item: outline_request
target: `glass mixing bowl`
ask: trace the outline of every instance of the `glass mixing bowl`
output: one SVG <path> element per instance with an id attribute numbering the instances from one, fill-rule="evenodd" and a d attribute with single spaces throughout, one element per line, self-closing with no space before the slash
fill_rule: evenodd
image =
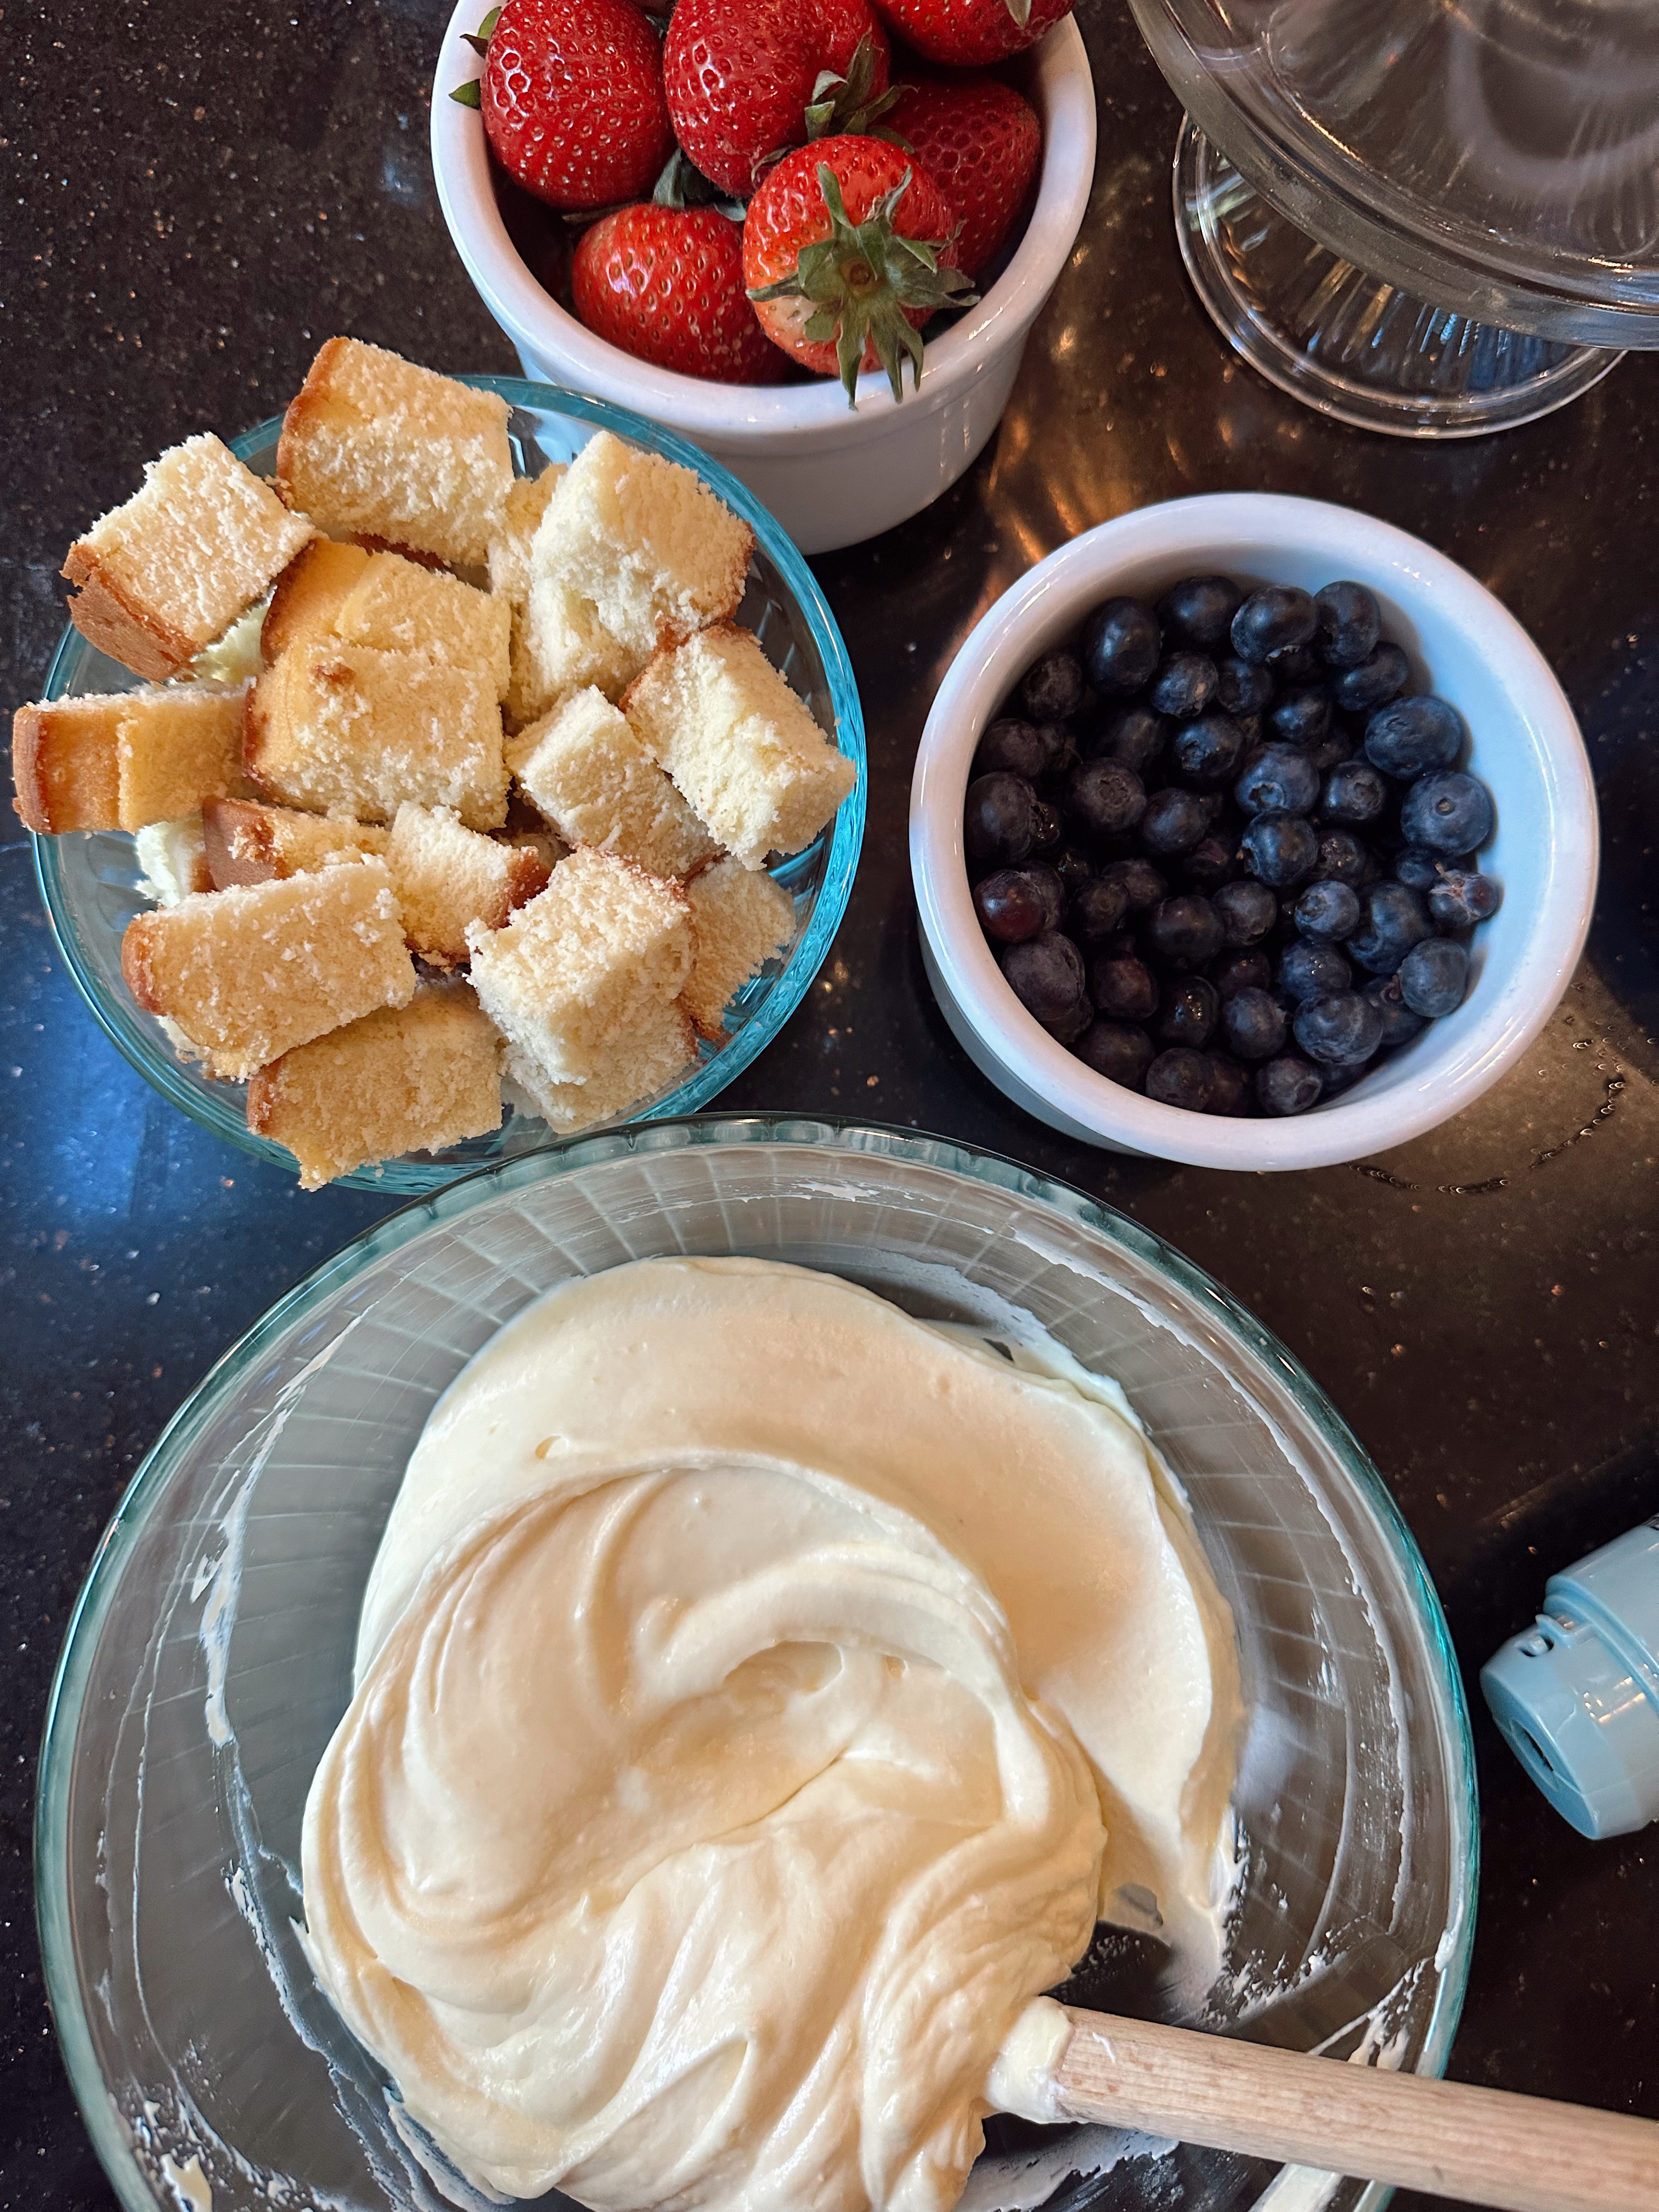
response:
<path id="1" fill-rule="evenodd" d="M 869 1126 L 717 1118 L 636 1127 L 497 1165 L 380 1223 L 289 1294 L 211 1372 L 149 1455 L 102 1542 L 71 1624 L 49 1710 L 37 1815 L 37 1898 L 49 1993 L 71 2078 L 96 2148 L 129 2212 L 265 2212 L 273 2204 L 398 2209 L 481 2204 L 409 2128 L 386 2080 L 317 1991 L 295 1932 L 301 1818 L 313 1771 L 348 1700 L 361 1596 L 406 1459 L 436 1398 L 498 1327 L 550 1285 L 637 1257 L 677 1253 L 768 1255 L 842 1273 L 924 1316 L 994 1324 L 1010 1304 L 1032 1316 L 1085 1364 L 1118 1377 L 1190 1499 L 1198 1532 L 1237 1624 L 1248 1718 L 1235 1800 L 1244 1851 L 1223 1972 L 1191 2017 L 1267 2042 L 1440 2072 L 1464 1991 L 1474 1923 L 1477 1828 L 1468 1719 L 1443 1618 L 1416 1548 L 1357 1442 L 1297 1364 L 1220 1289 L 1155 1237 L 1079 1194 L 988 1155 Z M 1097 2130 L 1042 2130 L 997 2120 L 968 2203 L 1119 2207 L 1161 2199 L 1225 2212 L 1288 2188 L 1297 2205 L 1380 2206 L 1386 2191 Z M 1151 1939 L 1105 1929 L 1066 1992 L 1073 2001 L 1178 2013 Z"/>
<path id="2" fill-rule="evenodd" d="M 857 785 L 817 839 L 771 871 L 794 902 L 793 939 L 740 990 L 726 1013 L 726 1042 L 700 1042 L 698 1060 L 682 1079 L 632 1109 L 629 1120 L 689 1113 L 706 1105 L 770 1042 L 807 992 L 846 910 L 861 845 L 866 806 L 866 738 L 858 689 L 842 635 L 806 562 L 777 521 L 726 470 L 679 437 L 630 410 L 526 380 L 474 374 L 456 380 L 501 394 L 514 410 L 508 429 L 518 474 L 536 474 L 549 460 L 570 459 L 598 427 L 694 470 L 755 530 L 756 550 L 737 620 L 755 632 L 765 652 L 858 771 Z M 129 921 L 149 907 L 131 835 L 111 832 L 33 839 L 37 879 L 64 961 L 99 1024 L 125 1057 L 163 1095 L 227 1142 L 294 1171 L 288 1149 L 246 1128 L 244 1087 L 210 1079 L 199 1065 L 179 1060 L 158 1020 L 137 1007 L 120 973 L 121 939 Z M 540 1118 L 514 1112 L 496 1131 L 444 1151 L 367 1165 L 338 1179 L 343 1185 L 409 1195 L 429 1190 L 486 1164 L 544 1146 L 550 1133 Z M 47 677 L 44 697 L 127 691 L 133 676 L 67 628 Z M 282 418 L 272 418 L 231 442 L 255 474 L 272 474 Z"/>

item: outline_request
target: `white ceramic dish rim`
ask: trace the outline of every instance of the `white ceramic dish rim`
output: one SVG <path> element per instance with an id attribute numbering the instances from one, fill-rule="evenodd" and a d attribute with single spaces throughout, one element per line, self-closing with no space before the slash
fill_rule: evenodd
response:
<path id="1" fill-rule="evenodd" d="M 1407 1521 L 1357 1437 L 1302 1364 L 1234 1297 L 1165 1240 L 1101 1200 L 996 1152 L 949 1139 L 851 1118 L 705 1114 L 625 1127 L 489 1164 L 400 1207 L 361 1232 L 282 1296 L 210 1369 L 167 1423 L 124 1491 L 74 1604 L 53 1679 L 42 1736 L 33 1838 L 36 1922 L 49 2002 L 70 2080 L 98 2157 L 126 2212 L 155 2212 L 155 2198 L 133 2159 L 131 2136 L 106 2087 L 88 2021 L 88 1995 L 75 1975 L 68 1878 L 70 1763 L 52 1754 L 66 1731 L 72 1744 L 96 1646 L 127 1559 L 176 1460 L 205 1431 L 244 1373 L 278 1344 L 295 1319 L 370 1263 L 403 1249 L 430 1228 L 455 1221 L 492 1196 L 635 1153 L 752 1145 L 884 1154 L 951 1171 L 1046 1206 L 1153 1264 L 1272 1370 L 1329 1449 L 1395 1553 L 1404 1584 L 1416 1600 L 1418 1625 L 1434 1655 L 1444 1693 L 1430 1718 L 1437 1732 L 1449 1778 L 1449 1856 L 1462 1879 L 1431 2018 L 1414 2071 L 1443 2076 L 1463 2005 L 1472 1963 L 1480 1885 L 1480 1836 L 1473 1738 L 1460 1670 L 1439 1596 Z M 1267 2182 L 1254 2212 L 1318 2212 L 1331 2178 L 1284 2166 Z M 1394 2191 L 1367 2183 L 1352 2212 L 1385 2212 Z"/>
<path id="2" fill-rule="evenodd" d="M 979 374 L 990 354 L 1024 335 L 1049 295 L 1079 230 L 1093 180 L 1096 128 L 1095 91 L 1081 35 L 1068 15 L 1032 50 L 1045 112 L 1044 155 L 1028 228 L 1007 268 L 977 306 L 927 346 L 922 386 L 897 403 L 879 373 L 860 377 L 856 414 L 837 380 L 775 387 L 717 384 L 660 369 L 635 359 L 590 332 L 548 295 L 526 269 L 507 233 L 491 186 L 486 142 L 477 112 L 449 98 L 453 88 L 479 75 L 483 62 L 464 40 L 483 12 L 482 0 L 459 0 L 441 46 L 431 100 L 431 155 L 440 204 L 453 242 L 477 287 L 512 329 L 559 361 L 563 374 L 586 390 L 609 397 L 625 390 L 627 404 L 694 438 L 710 437 L 729 444 L 842 445 L 854 434 L 873 438 L 893 427 L 901 405 L 915 416 L 921 403 L 942 404 Z"/>
<path id="3" fill-rule="evenodd" d="M 1284 495 L 1223 492 L 1158 503 L 1098 524 L 1040 562 L 988 610 L 955 656 L 927 719 L 913 781 L 908 830 L 912 872 L 922 930 L 951 996 L 987 1047 L 1073 1120 L 1140 1153 L 1195 1164 L 1247 1170 L 1288 1170 L 1336 1164 L 1401 1145 L 1461 1112 L 1512 1066 L 1542 1028 L 1570 981 L 1589 930 L 1600 840 L 1593 781 L 1574 714 L 1552 670 L 1516 619 L 1463 568 L 1398 527 L 1335 504 Z M 1327 556 L 1332 572 L 1432 592 L 1440 612 L 1480 641 L 1483 658 L 1513 669 L 1509 691 L 1526 690 L 1553 832 L 1541 860 L 1524 958 L 1527 1004 L 1510 984 L 1468 1001 L 1468 1022 L 1452 1059 L 1424 1056 L 1420 1073 L 1373 1098 L 1350 1097 L 1279 1122 L 1205 1115 L 1161 1104 L 1098 1076 L 1044 1031 L 1012 996 L 978 925 L 967 878 L 961 822 L 969 763 L 982 731 L 1026 665 L 1111 586 L 1189 547 L 1197 566 L 1214 566 L 1223 544 L 1241 562 L 1258 548 L 1263 574 L 1289 549 Z"/>

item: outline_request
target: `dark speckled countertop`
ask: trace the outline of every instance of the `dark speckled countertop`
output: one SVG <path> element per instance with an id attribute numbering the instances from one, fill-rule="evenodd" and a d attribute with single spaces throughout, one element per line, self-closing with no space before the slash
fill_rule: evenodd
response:
<path id="1" fill-rule="evenodd" d="M 1310 1368 L 1370 1451 L 1421 1544 L 1444 1601 L 1473 1698 L 1484 1814 L 1480 1930 L 1454 2075 L 1659 2116 L 1659 1832 L 1591 1845 L 1558 1820 L 1498 1741 L 1474 1689 L 1480 1662 L 1535 1607 L 1546 1575 L 1659 1506 L 1659 356 L 1632 356 L 1576 407 L 1504 437 L 1420 450 L 1323 422 L 1233 363 L 1187 289 L 1172 235 L 1166 179 L 1178 112 L 1120 5 L 1082 0 L 1101 106 L 1100 161 L 1089 218 L 992 446 L 952 493 L 901 531 L 814 563 L 849 644 L 870 723 L 870 829 L 849 913 L 811 999 L 722 1104 L 867 1115 L 994 1148 L 1101 1195 L 1176 1243 L 1256 1312 Z M 905 854 L 913 753 L 937 681 L 973 618 L 1030 562 L 1077 530 L 1147 501 L 1225 487 L 1304 492 L 1352 503 L 1421 534 L 1488 583 L 1538 639 L 1580 715 L 1603 804 L 1604 872 L 1589 954 L 1525 1062 L 1462 1119 L 1376 1162 L 1284 1178 L 1232 1176 L 1082 1149 L 1023 1118 L 973 1070 L 948 1034 L 923 981 Z M 75 529 L 131 494 L 145 459 L 204 428 L 233 434 L 283 405 L 322 337 L 345 330 L 447 369 L 516 368 L 447 244 L 427 164 L 428 82 L 446 11 L 437 0 L 296 0 L 232 9 L 164 0 L 9 0 L 0 13 L 3 631 L 6 705 L 36 696 L 64 617 L 58 565 Z M 77 2212 L 114 2202 L 87 2143 L 52 2039 L 35 1945 L 29 1869 L 35 1757 L 52 1666 L 97 1535 L 142 1455 L 201 1373 L 274 1297 L 389 1204 L 357 1192 L 300 1195 L 289 1177 L 221 1146 L 143 1085 L 92 1024 L 52 948 L 19 828 L 1 831 L 0 1287 L 5 1316 L 0 1583 L 0 2208 Z"/>

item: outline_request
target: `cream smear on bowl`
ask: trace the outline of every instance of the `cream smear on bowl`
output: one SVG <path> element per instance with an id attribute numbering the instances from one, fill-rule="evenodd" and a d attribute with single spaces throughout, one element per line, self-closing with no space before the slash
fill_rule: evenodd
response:
<path id="1" fill-rule="evenodd" d="M 1060 1980 L 1124 1892 L 1152 1893 L 1170 1938 L 1206 1971 L 1217 1964 L 1239 1695 L 1232 1625 L 1177 1493 L 1115 1389 L 1051 1346 L 1000 1344 L 924 1323 L 841 1278 L 760 1260 L 647 1260 L 559 1286 L 497 1334 L 440 1400 L 412 1455 L 364 1597 L 352 1703 L 319 1766 L 305 1813 L 302 1862 L 308 1950 L 329 1997 L 396 2081 L 410 2114 L 474 2183 L 512 2197 L 559 2188 L 604 2212 L 690 2203 L 744 2212 L 945 2212 L 978 2152 L 995 2057 L 1030 2000 Z"/>

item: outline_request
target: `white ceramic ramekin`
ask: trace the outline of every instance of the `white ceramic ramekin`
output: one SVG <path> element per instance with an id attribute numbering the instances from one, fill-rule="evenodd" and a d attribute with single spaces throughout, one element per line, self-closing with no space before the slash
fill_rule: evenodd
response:
<path id="1" fill-rule="evenodd" d="M 676 430 L 722 462 L 773 512 L 803 550 L 815 553 L 859 542 L 896 525 L 929 503 L 959 477 L 987 443 L 1008 401 L 1030 327 L 1063 268 L 1082 222 L 1094 173 L 1096 100 L 1082 38 L 1069 16 L 1054 27 L 1029 59 L 1026 89 L 1043 123 L 1043 153 L 1036 197 L 1022 243 L 980 304 L 927 346 L 921 386 L 896 404 L 883 375 L 861 377 L 855 411 L 835 380 L 781 386 L 743 386 L 701 381 L 638 362 L 587 331 L 544 290 L 518 256 L 497 210 L 480 115 L 447 95 L 481 67 L 465 39 L 483 13 L 480 0 L 459 0 L 440 52 L 432 98 L 431 149 L 439 199 L 455 246 L 485 303 L 516 348 L 528 376 L 623 404 Z"/>
<path id="2" fill-rule="evenodd" d="M 913 781 L 908 839 L 927 970 L 946 1021 L 976 1064 L 1011 1099 L 1046 1123 L 1088 1143 L 1194 1164 L 1247 1170 L 1284 1170 L 1346 1162 L 1401 1144 L 1456 1115 L 1495 1083 L 1542 1028 L 1571 977 L 1589 927 L 1598 866 L 1598 821 L 1589 764 L 1572 712 L 1548 665 L 1514 617 L 1466 571 L 1415 538 L 1350 508 L 1288 496 L 1224 493 L 1155 505 L 1099 525 L 1042 560 L 998 600 L 971 632 L 947 672 L 924 729 Z M 1030 663 L 1073 635 L 1092 606 L 1117 593 L 1153 598 L 1183 576 L 1203 572 L 1314 589 L 1339 578 L 1366 583 L 1382 603 L 1385 629 L 1409 654 L 1416 683 L 1456 705 L 1472 732 L 1469 767 L 1494 793 L 1498 828 L 1480 863 L 1504 887 L 1502 908 L 1473 935 L 1470 992 L 1462 1007 L 1383 1060 L 1350 1091 L 1292 1120 L 1231 1119 L 1170 1108 L 1106 1080 L 1049 1036 L 1014 998 L 977 923 L 964 864 L 962 811 L 972 756 L 983 732 Z"/>

